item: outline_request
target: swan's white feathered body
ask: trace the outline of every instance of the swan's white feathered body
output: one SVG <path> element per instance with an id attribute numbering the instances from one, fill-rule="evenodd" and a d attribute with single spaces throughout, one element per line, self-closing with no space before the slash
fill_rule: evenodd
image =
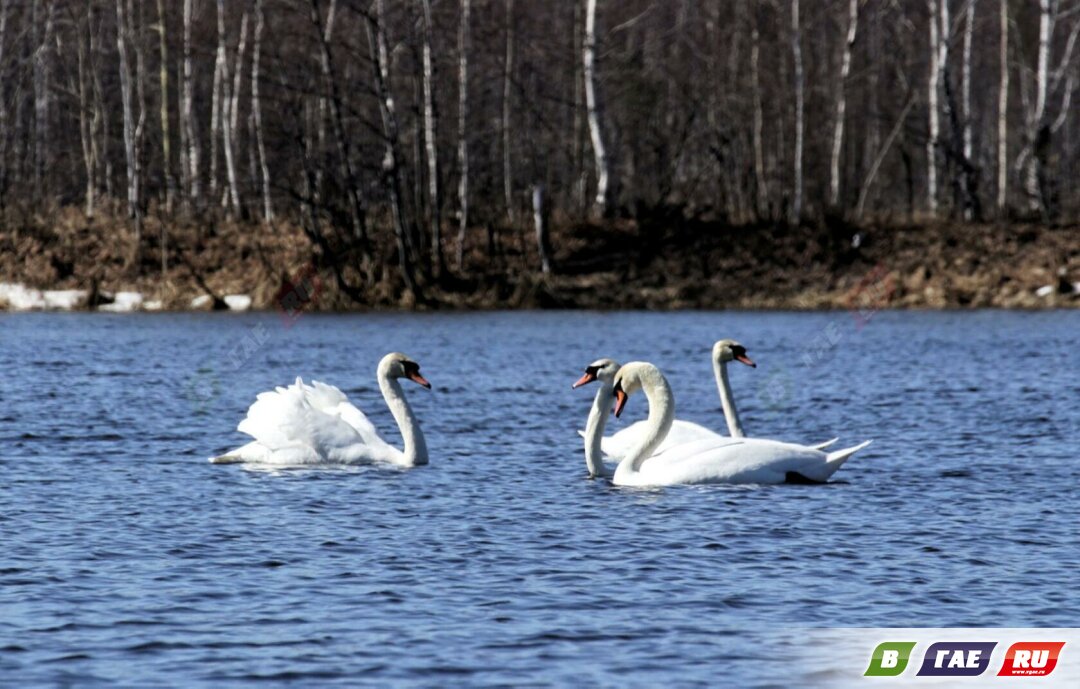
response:
<path id="1" fill-rule="evenodd" d="M 237 429 L 255 440 L 214 460 L 262 463 L 283 465 L 367 463 L 377 461 L 404 464 L 403 453 L 382 440 L 369 420 L 337 387 L 316 381 L 307 386 L 299 376 L 294 384 L 259 394 Z"/>
<path id="2" fill-rule="evenodd" d="M 737 484 L 777 484 L 794 481 L 825 482 L 857 451 L 870 444 L 870 440 L 856 446 L 830 453 L 805 446 L 765 439 L 743 438 L 724 438 L 719 442 L 707 440 L 687 443 L 654 453 L 644 461 L 636 472 L 615 472 L 615 483 L 622 485 L 648 486 L 720 483 Z"/>
<path id="3" fill-rule="evenodd" d="M 783 483 L 791 480 L 821 482 L 828 480 L 850 456 L 870 442 L 830 453 L 815 448 L 765 439 L 738 438 L 704 439 L 675 445 L 659 451 L 675 419 L 674 399 L 667 381 L 655 366 L 641 362 L 633 362 L 620 368 L 614 380 L 613 390 L 617 400 L 614 413 L 620 414 L 629 395 L 643 389 L 649 403 L 649 414 L 644 431 L 614 472 L 613 481 L 617 485 L 640 486 L 715 483 Z M 601 416 L 596 424 L 590 424 L 588 442 L 604 431 Z"/>
<path id="4" fill-rule="evenodd" d="M 644 419 L 634 423 L 601 440 L 601 451 L 606 459 L 620 460 L 634 447 L 640 442 L 647 430 L 647 423 Z M 728 438 L 696 423 L 676 419 L 672 424 L 670 431 L 654 454 L 659 454 L 668 449 L 691 442 L 706 440 L 720 441 Z M 584 438 L 584 431 L 579 431 Z"/>
<path id="5" fill-rule="evenodd" d="M 209 461 L 216 463 L 257 463 L 285 466 L 382 462 L 406 466 L 422 465 L 428 462 L 427 449 L 423 435 L 398 382 L 399 378 L 406 377 L 426 387 L 430 386 L 419 373 L 419 366 L 400 353 L 392 353 L 382 359 L 377 372 L 380 388 L 404 438 L 404 451 L 394 447 L 383 440 L 367 417 L 336 387 L 315 381 L 307 386 L 299 376 L 294 384 L 259 394 L 237 429 L 255 439 L 251 442 Z"/>
<path id="6" fill-rule="evenodd" d="M 723 441 L 736 439 L 721 434 L 695 423 L 676 419 L 673 423 L 670 431 L 653 455 L 658 455 L 669 449 L 689 443 L 706 440 Z M 628 452 L 640 442 L 647 430 L 647 421 L 640 420 L 610 436 L 602 437 L 601 442 L 601 451 L 605 459 L 617 461 L 625 457 Z M 813 449 L 822 450 L 835 444 L 839 439 L 833 438 L 824 442 L 807 446 Z M 578 430 L 579 435 L 585 438 L 585 430 Z"/>

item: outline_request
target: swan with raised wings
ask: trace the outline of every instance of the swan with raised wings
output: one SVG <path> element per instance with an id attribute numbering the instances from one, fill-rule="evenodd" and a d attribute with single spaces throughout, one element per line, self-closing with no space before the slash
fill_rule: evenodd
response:
<path id="1" fill-rule="evenodd" d="M 667 380 L 654 365 L 644 362 L 631 362 L 620 368 L 614 379 L 612 391 L 615 399 L 615 416 L 620 416 L 630 396 L 641 389 L 649 402 L 647 432 L 614 471 L 613 482 L 618 485 L 641 486 L 718 483 L 744 483 L 825 482 L 856 452 L 868 445 L 870 441 L 848 448 L 828 453 L 810 447 L 765 439 L 737 438 L 708 439 L 681 444 L 657 453 L 674 420 L 674 398 Z M 603 424 L 597 424 L 592 433 L 603 433 Z"/>
<path id="2" fill-rule="evenodd" d="M 424 436 L 399 382 L 404 377 L 430 390 L 431 385 L 421 374 L 417 363 L 402 353 L 389 353 L 381 360 L 377 369 L 377 378 L 381 392 L 401 432 L 405 448 L 401 451 L 385 442 L 365 415 L 336 387 L 317 382 L 307 386 L 298 376 L 295 384 L 259 394 L 237 429 L 253 437 L 254 441 L 210 460 L 214 463 L 255 463 L 285 466 L 383 462 L 405 467 L 428 464 L 428 452 Z"/>

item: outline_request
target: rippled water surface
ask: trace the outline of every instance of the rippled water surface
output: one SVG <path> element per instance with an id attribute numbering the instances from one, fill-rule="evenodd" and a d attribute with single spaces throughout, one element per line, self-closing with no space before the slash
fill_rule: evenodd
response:
<path id="1" fill-rule="evenodd" d="M 372 684 L 433 687 L 485 685 L 718 686 L 719 677 L 741 687 L 769 679 L 779 631 L 823 626 L 1078 626 L 1080 456 L 1080 312 L 879 313 L 868 322 L 850 314 L 675 313 L 304 316 L 290 324 L 275 315 L 11 315 L 0 321 L 0 685 L 241 685 L 269 679 L 309 686 Z M 666 370 L 682 417 L 723 428 L 707 351 L 721 336 L 741 339 L 760 367 L 731 370 L 748 434 L 803 441 L 875 439 L 824 486 L 720 486 L 633 490 L 586 478 L 580 438 L 593 391 L 569 389 L 586 364 L 599 356 L 651 360 Z M 414 356 L 436 389 L 406 388 L 431 447 L 431 466 L 408 471 L 374 467 L 270 472 L 207 464 L 206 457 L 246 441 L 234 428 L 257 393 L 301 375 L 339 385 L 393 443 L 399 439 L 373 379 L 377 359 L 392 349 Z M 633 398 L 620 425 L 645 415 L 644 399 Z"/>

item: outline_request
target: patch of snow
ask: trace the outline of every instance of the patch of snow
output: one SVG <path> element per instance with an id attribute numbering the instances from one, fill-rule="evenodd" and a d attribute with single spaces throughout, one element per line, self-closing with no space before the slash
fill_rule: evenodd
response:
<path id="1" fill-rule="evenodd" d="M 0 299 L 7 303 L 9 309 L 17 311 L 29 310 L 37 308 L 44 308 L 44 298 L 42 294 L 39 290 L 26 288 L 24 285 L 16 283 L 0 283 Z"/>
<path id="2" fill-rule="evenodd" d="M 71 310 L 78 306 L 87 294 L 87 290 L 50 290 L 44 291 L 28 287 L 18 283 L 0 283 L 0 301 L 6 302 L 9 309 L 15 311 L 38 310 Z"/>
<path id="3" fill-rule="evenodd" d="M 1055 286 L 1051 285 L 1045 285 L 1035 290 L 1035 295 L 1039 297 L 1045 297 L 1049 296 L 1055 292 Z"/>
<path id="4" fill-rule="evenodd" d="M 242 294 L 235 294 L 231 295 L 226 295 L 223 299 L 231 311 L 245 311 L 251 308 L 252 300 L 251 296 Z"/>
<path id="5" fill-rule="evenodd" d="M 141 306 L 143 302 L 143 295 L 138 292 L 118 292 L 114 295 L 112 303 L 99 305 L 98 310 L 108 312 L 129 312 L 138 310 Z"/>
<path id="6" fill-rule="evenodd" d="M 50 309 L 71 310 L 77 307 L 87 296 L 87 290 L 71 289 L 73 290 L 49 290 L 42 292 L 46 308 Z"/>
<path id="7" fill-rule="evenodd" d="M 208 295 L 204 294 L 194 298 L 190 303 L 190 308 L 195 309 L 199 309 L 204 308 L 210 305 L 213 299 Z"/>
<path id="8" fill-rule="evenodd" d="M 163 304 L 161 300 L 152 300 L 143 302 L 142 306 L 143 310 L 148 311 L 159 311 L 163 309 Z"/>

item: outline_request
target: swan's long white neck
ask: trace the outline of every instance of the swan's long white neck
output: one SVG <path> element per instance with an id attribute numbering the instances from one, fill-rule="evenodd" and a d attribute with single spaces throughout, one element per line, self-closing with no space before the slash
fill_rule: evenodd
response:
<path id="1" fill-rule="evenodd" d="M 726 363 L 714 357 L 713 364 L 715 377 L 725 418 L 731 437 L 744 437 L 745 435 L 731 391 Z"/>
<path id="2" fill-rule="evenodd" d="M 403 453 L 406 465 L 415 466 L 428 464 L 429 458 L 425 438 L 411 407 L 405 397 L 400 382 L 395 378 L 380 373 L 378 377 L 379 385 L 387 405 L 391 412 L 400 430 L 404 444 Z"/>
<path id="3" fill-rule="evenodd" d="M 585 432 L 585 458 L 590 477 L 602 477 L 611 475 L 604 465 L 602 458 L 601 442 L 606 425 L 607 417 L 610 413 L 614 400 L 612 393 L 613 383 L 601 381 L 588 417 Z"/>
<path id="4" fill-rule="evenodd" d="M 626 476 L 638 472 L 642 463 L 661 445 L 670 430 L 675 417 L 674 399 L 670 386 L 658 369 L 650 367 L 641 371 L 640 376 L 641 387 L 648 401 L 649 411 L 645 432 L 636 447 L 631 450 L 618 465 L 615 476 L 616 483 L 620 483 L 620 476 Z"/>

